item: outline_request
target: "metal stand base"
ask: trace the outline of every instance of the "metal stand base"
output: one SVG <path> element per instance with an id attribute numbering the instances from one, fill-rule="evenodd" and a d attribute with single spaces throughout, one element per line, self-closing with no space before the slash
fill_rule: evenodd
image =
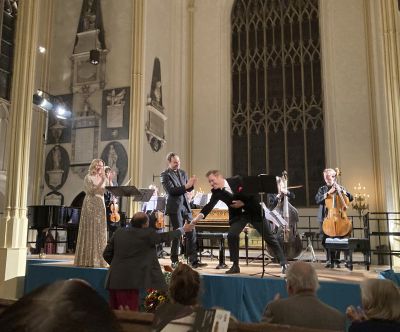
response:
<path id="1" fill-rule="evenodd" d="M 307 242 L 308 244 L 306 248 L 301 254 L 298 258 L 298 260 L 301 260 L 303 257 L 308 251 L 311 252 L 312 258 L 312 262 L 316 262 L 317 261 L 316 257 L 312 244 L 311 237 L 313 236 L 306 234 Z"/>

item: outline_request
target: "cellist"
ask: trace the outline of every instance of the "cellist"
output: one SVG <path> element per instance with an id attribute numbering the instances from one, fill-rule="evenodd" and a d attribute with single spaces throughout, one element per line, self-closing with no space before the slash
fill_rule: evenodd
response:
<path id="1" fill-rule="evenodd" d="M 329 236 L 323 233 L 322 228 L 322 224 L 324 220 L 327 215 L 328 211 L 325 205 L 325 201 L 329 194 L 330 195 L 336 193 L 336 186 L 339 186 L 341 192 L 349 198 L 349 202 L 353 200 L 352 194 L 348 192 L 345 188 L 336 184 L 336 178 L 337 174 L 335 170 L 331 168 L 328 168 L 323 171 L 324 181 L 325 179 L 325 185 L 321 186 L 318 191 L 315 197 L 315 200 L 319 207 L 317 218 L 320 224 L 320 232 L 322 235 L 322 244 L 325 249 L 325 241 Z M 326 248 L 326 268 L 333 267 L 331 264 L 331 258 L 335 263 L 337 268 L 340 268 L 340 251 L 335 251 L 331 250 L 331 257 L 329 257 Z"/>

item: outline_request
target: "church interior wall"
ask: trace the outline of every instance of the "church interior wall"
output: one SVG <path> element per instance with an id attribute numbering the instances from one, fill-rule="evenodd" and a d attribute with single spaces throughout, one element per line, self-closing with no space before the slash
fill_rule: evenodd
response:
<path id="1" fill-rule="evenodd" d="M 190 150 L 192 170 L 199 178 L 199 187 L 206 191 L 209 187 L 204 176 L 205 171 L 214 168 L 221 169 L 227 176 L 231 175 L 230 94 L 230 10 L 234 0 L 222 0 L 217 2 L 210 0 L 194 1 L 194 39 L 189 41 L 187 2 L 147 0 L 145 4 L 145 21 L 144 88 L 146 99 L 150 92 L 154 59 L 159 58 L 161 63 L 162 97 L 167 119 L 165 125 L 166 142 L 159 151 L 152 151 L 147 139 L 143 139 L 141 186 L 146 186 L 153 182 L 153 175 L 157 175 L 166 167 L 165 156 L 167 152 L 174 151 L 181 155 L 182 168 L 186 169 Z M 375 30 L 368 32 L 369 17 L 366 17 L 365 1 L 355 0 L 350 3 L 344 0 L 327 1 L 321 0 L 321 21 L 322 57 L 326 122 L 327 166 L 340 167 L 343 171 L 342 183 L 351 190 L 360 182 L 371 196 L 371 210 L 375 205 L 377 188 L 376 153 L 380 165 L 384 167 L 382 160 L 387 153 L 384 118 L 379 116 L 379 110 L 385 107 L 382 97 L 381 79 L 380 42 Z M 108 48 L 105 89 L 128 87 L 131 81 L 132 4 L 130 0 L 101 2 L 107 49 Z M 71 56 L 73 49 L 82 2 L 78 0 L 63 1 L 56 0 L 54 6 L 49 84 L 51 93 L 56 95 L 71 93 Z M 66 205 L 82 190 L 83 180 L 71 171 L 66 185 L 60 191 L 65 197 Z M 188 114 L 187 95 L 189 78 L 193 84 L 193 132 L 187 132 Z M 371 124 L 375 120 L 371 116 L 372 112 L 378 113 L 379 151 L 373 151 L 372 143 L 376 138 Z M 193 43 L 194 53 L 193 75 L 187 71 L 187 55 L 189 43 Z M 98 150 L 100 155 L 110 141 L 100 141 Z M 71 143 L 61 143 L 67 152 L 71 155 Z M 121 140 L 121 144 L 127 149 L 127 140 Z M 46 157 L 53 146 L 46 146 Z M 368 54 L 369 46 L 368 42 L 372 44 L 372 53 Z M 187 145 L 189 134 L 192 140 L 191 146 Z M 50 191 L 45 185 L 44 195 Z M 371 79 L 374 89 L 368 84 Z"/>
<path id="2" fill-rule="evenodd" d="M 173 151 L 181 156 L 183 169 L 185 162 L 185 128 L 186 110 L 180 102 L 183 94 L 180 77 L 185 71 L 185 62 L 179 63 L 182 49 L 182 40 L 184 33 L 182 26 L 184 18 L 180 14 L 184 11 L 183 3 L 171 0 L 163 1 L 152 0 L 146 1 L 145 12 L 145 30 L 144 81 L 145 103 L 142 129 L 143 127 L 142 165 L 141 186 L 146 187 L 153 184 L 162 190 L 159 175 L 167 166 L 165 159 L 168 152 Z M 150 113 L 153 108 L 164 114 L 166 118 L 162 132 L 165 142 L 161 142 L 159 146 L 149 144 L 151 139 L 147 136 L 144 128 L 148 125 Z M 156 104 L 152 106 L 153 75 L 155 81 L 161 81 L 161 98 L 160 105 Z M 157 59 L 159 63 L 159 71 L 155 68 Z"/>
<path id="3" fill-rule="evenodd" d="M 129 87 L 131 80 L 132 20 L 132 2 L 127 0 L 101 2 L 103 23 L 106 49 L 107 49 L 105 71 L 105 79 L 102 86 L 92 93 L 88 99 L 91 108 L 102 118 L 106 104 L 106 94 L 113 90 L 118 91 L 125 87 L 127 99 L 129 95 Z M 53 18 L 51 42 L 51 54 L 49 80 L 49 93 L 56 96 L 63 95 L 71 95 L 72 103 L 72 110 L 74 114 L 83 111 L 84 105 L 84 99 L 81 93 L 72 93 L 73 83 L 73 64 L 71 60 L 74 48 L 82 5 L 82 0 L 74 1 L 56 1 L 53 7 Z M 77 167 L 70 167 L 67 180 L 63 186 L 56 190 L 64 196 L 64 204 L 69 205 L 72 201 L 83 189 L 83 178 L 82 171 Z M 93 159 L 107 156 L 105 149 L 114 141 L 127 152 L 128 136 L 115 139 L 111 136 L 102 137 L 102 129 L 99 129 L 98 141 L 93 143 L 96 145 L 97 153 L 93 152 Z M 60 142 L 59 146 L 65 149 L 72 164 L 73 144 L 70 138 L 67 142 Z M 56 144 L 53 139 L 45 148 L 45 161 Z M 42 203 L 46 195 L 54 191 L 45 182 L 42 199 Z M 65 126 L 71 120 L 61 121 Z M 47 135 L 52 135 L 51 129 Z M 88 151 L 88 156 L 92 153 Z"/>
<path id="4" fill-rule="evenodd" d="M 350 2 L 341 1 L 322 1 L 320 24 L 321 28 L 322 56 L 324 91 L 326 155 L 327 167 L 338 167 L 344 172 L 341 181 L 350 190 L 359 183 L 367 188 L 370 195 L 371 208 L 374 206 L 375 197 L 373 161 L 370 110 L 368 66 L 366 57 L 367 45 L 367 35 L 365 30 L 364 1 L 354 1 Z"/>
<path id="5" fill-rule="evenodd" d="M 50 45 L 51 51 L 49 85 L 50 93 L 54 95 L 58 95 L 70 93 L 72 74 L 71 56 L 74 48 L 75 40 L 82 4 L 82 0 L 78 0 L 64 1 L 56 0 L 54 4 L 53 22 L 51 27 L 52 33 Z"/>
<path id="6" fill-rule="evenodd" d="M 209 185 L 204 174 L 211 169 L 219 169 L 227 176 L 231 176 L 231 146 L 230 123 L 231 90 L 230 47 L 230 29 L 231 25 L 230 21 L 232 1 L 228 0 L 218 1 L 208 0 L 204 1 L 196 1 L 194 11 L 194 67 L 193 82 L 194 86 L 193 107 L 193 173 L 199 177 L 199 188 L 207 192 L 209 189 Z"/>

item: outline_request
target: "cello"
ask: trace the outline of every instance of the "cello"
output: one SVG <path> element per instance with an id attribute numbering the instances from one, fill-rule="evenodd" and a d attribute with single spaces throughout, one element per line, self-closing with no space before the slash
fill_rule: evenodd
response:
<path id="1" fill-rule="evenodd" d="M 288 181 L 287 172 L 284 170 L 280 179 L 278 187 L 279 189 L 279 198 L 278 203 L 274 210 L 276 212 L 281 215 L 286 222 L 286 224 L 276 228 L 274 233 L 277 235 L 278 241 L 284 253 L 285 257 L 289 260 L 293 259 L 298 256 L 299 256 L 302 251 L 302 242 L 297 230 L 297 224 L 299 220 L 297 209 L 291 205 L 287 196 L 288 188 Z M 271 249 L 267 246 L 268 252 L 273 256 L 275 255 Z"/>
<path id="2" fill-rule="evenodd" d="M 345 193 L 343 187 L 338 184 L 336 179 L 332 186 L 334 186 L 336 190 L 333 194 L 327 194 L 325 201 L 325 205 L 328 212 L 326 217 L 323 222 L 322 227 L 323 231 L 327 236 L 332 237 L 342 237 L 346 236 L 351 232 L 352 228 L 352 224 L 350 220 L 347 216 L 346 211 L 349 205 L 349 198 Z M 338 168 L 335 169 L 337 176 L 341 175 Z"/>

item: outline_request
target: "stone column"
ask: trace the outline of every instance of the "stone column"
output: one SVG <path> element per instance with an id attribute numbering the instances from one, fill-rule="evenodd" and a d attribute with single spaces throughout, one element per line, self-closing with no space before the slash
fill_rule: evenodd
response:
<path id="1" fill-rule="evenodd" d="M 386 110 L 388 122 L 388 142 L 389 158 L 388 162 L 391 170 L 391 183 L 392 197 L 387 198 L 391 200 L 392 211 L 399 211 L 400 207 L 400 191 L 399 187 L 400 177 L 400 138 L 399 134 L 400 126 L 400 116 L 399 112 L 400 106 L 400 86 L 399 82 L 400 76 L 400 12 L 397 0 L 380 1 L 382 15 L 383 33 L 383 45 L 385 81 L 385 86 L 386 90 L 385 99 L 387 107 Z M 399 223 L 392 221 L 389 227 L 389 232 L 399 232 L 400 228 Z M 391 246 L 392 250 L 400 250 L 400 243 L 390 235 Z M 400 260 L 397 256 L 393 256 L 394 266 L 400 266 Z"/>
<path id="2" fill-rule="evenodd" d="M 400 116 L 399 112 L 400 104 L 400 86 L 399 82 L 400 76 L 400 64 L 399 60 L 400 52 L 400 12 L 397 5 L 397 1 L 393 0 L 387 1 L 380 1 L 381 6 L 383 30 L 383 46 L 385 79 L 386 93 L 385 97 L 387 106 L 386 110 L 388 119 L 389 151 L 390 160 L 387 160 L 390 164 L 392 172 L 392 203 L 393 211 L 399 211 L 400 207 L 400 193 L 398 184 L 400 183 L 400 138 L 399 134 L 400 124 Z"/>
<path id="3" fill-rule="evenodd" d="M 38 55 L 37 64 L 38 71 L 36 73 L 36 88 L 49 92 L 49 76 L 51 53 L 50 43 L 52 34 L 52 14 L 54 6 L 54 1 L 50 0 L 40 0 L 40 19 L 46 23 L 41 25 L 41 29 L 39 31 L 38 46 L 44 46 L 47 52 Z M 44 183 L 45 139 L 47 128 L 47 121 L 48 116 L 47 112 L 42 110 L 37 107 L 33 109 L 36 113 L 36 125 L 33 129 L 38 134 L 33 138 L 35 139 L 36 153 L 36 157 L 30 159 L 35 162 L 34 169 L 34 176 L 31 190 L 33 194 L 32 199 L 32 205 L 40 205 L 43 194 Z"/>
<path id="4" fill-rule="evenodd" d="M 144 105 L 145 101 L 144 96 L 144 31 L 144 15 L 145 5 L 144 0 L 134 0 L 133 5 L 132 26 L 132 46 L 131 85 L 131 96 L 130 94 L 131 103 L 129 132 L 128 155 L 128 178 L 132 178 L 130 183 L 139 187 L 142 168 L 141 159 L 141 149 L 143 142 L 143 123 Z M 131 216 L 133 211 L 138 208 L 133 204 L 132 200 L 128 200 L 127 215 Z"/>
<path id="5" fill-rule="evenodd" d="M 16 30 L 11 101 L 11 108 L 7 143 L 10 147 L 8 154 L 7 178 L 5 196 L 6 204 L 4 214 L 0 221 L 0 298 L 17 298 L 23 295 L 24 278 L 26 265 L 27 227 L 27 199 L 28 177 L 32 107 L 32 98 L 34 87 L 35 62 L 37 49 L 38 25 L 38 13 L 39 1 L 21 0 L 19 4 L 19 9 Z"/>
<path id="6" fill-rule="evenodd" d="M 186 134 L 187 142 L 186 151 L 187 159 L 185 162 L 187 171 L 190 177 L 193 171 L 193 120 L 194 98 L 194 28 L 195 6 L 195 0 L 189 0 L 187 8 L 188 14 L 188 33 L 187 52 L 188 56 L 187 69 L 187 80 L 188 84 L 187 99 L 187 115 Z"/>

